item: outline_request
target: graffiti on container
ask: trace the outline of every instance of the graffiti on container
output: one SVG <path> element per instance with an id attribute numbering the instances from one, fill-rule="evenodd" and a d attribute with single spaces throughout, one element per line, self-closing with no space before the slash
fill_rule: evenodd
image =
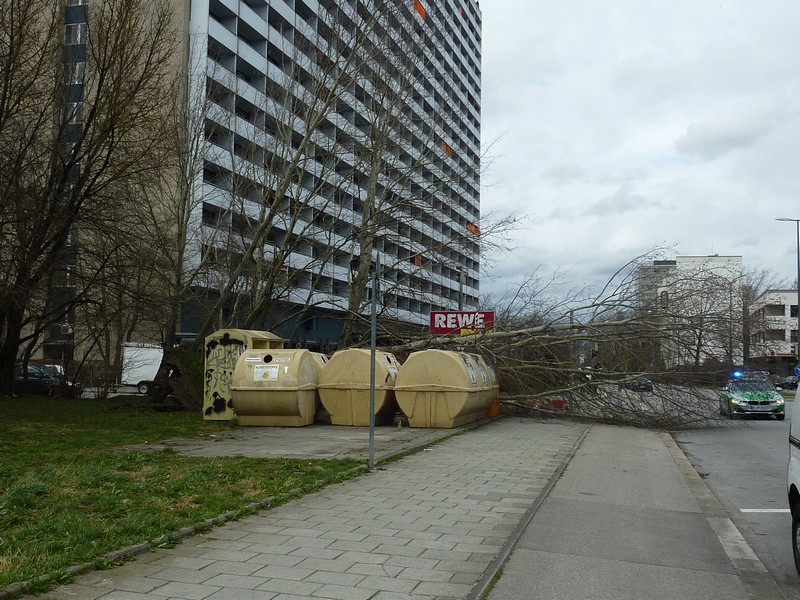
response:
<path id="1" fill-rule="evenodd" d="M 231 387 L 234 368 L 239 357 L 246 349 L 246 344 L 244 340 L 233 337 L 228 333 L 207 343 L 205 351 L 205 415 L 217 414 L 229 411 L 233 412 L 233 405 L 231 395 Z"/>

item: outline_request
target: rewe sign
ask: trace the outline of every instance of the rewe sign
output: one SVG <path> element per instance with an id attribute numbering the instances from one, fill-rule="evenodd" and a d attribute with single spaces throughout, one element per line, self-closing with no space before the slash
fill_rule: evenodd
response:
<path id="1" fill-rule="evenodd" d="M 431 333 L 441 335 L 467 332 L 472 333 L 480 330 L 493 329 L 494 325 L 494 311 L 432 311 L 430 314 L 430 325 Z"/>

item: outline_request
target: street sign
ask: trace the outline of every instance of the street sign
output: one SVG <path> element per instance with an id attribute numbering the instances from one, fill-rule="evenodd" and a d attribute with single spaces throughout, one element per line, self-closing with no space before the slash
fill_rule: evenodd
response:
<path id="1" fill-rule="evenodd" d="M 797 364 L 794 369 L 795 375 L 800 376 L 800 364 Z"/>
<path id="2" fill-rule="evenodd" d="M 463 334 L 465 333 L 470 334 L 494 328 L 494 311 L 432 311 L 430 314 L 430 325 L 431 333 L 438 335 Z"/>

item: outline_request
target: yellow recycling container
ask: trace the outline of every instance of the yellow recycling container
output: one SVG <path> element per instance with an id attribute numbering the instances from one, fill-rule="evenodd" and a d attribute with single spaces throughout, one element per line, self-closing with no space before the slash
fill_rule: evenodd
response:
<path id="1" fill-rule="evenodd" d="M 398 404 L 409 420 L 409 425 L 413 427 L 452 428 L 474 421 L 485 416 L 487 407 L 497 395 L 498 385 L 492 368 L 478 355 L 444 350 L 426 350 L 411 354 L 398 373 L 395 389 Z"/>
<path id="2" fill-rule="evenodd" d="M 323 407 L 329 412 L 332 425 L 369 426 L 370 370 L 370 349 L 351 348 L 335 352 L 322 370 L 319 382 L 319 392 Z M 397 408 L 393 389 L 400 364 L 393 354 L 377 350 L 375 366 L 375 390 L 374 421 L 377 426 L 393 421 Z"/>
<path id="3" fill-rule="evenodd" d="M 231 396 L 231 383 L 237 360 L 242 353 L 249 349 L 279 349 L 284 347 L 284 340 L 271 332 L 236 329 L 219 329 L 205 338 L 204 355 L 204 393 L 203 416 L 204 420 L 231 420 L 236 416 Z"/>
<path id="4" fill-rule="evenodd" d="M 247 350 L 239 357 L 233 375 L 231 389 L 233 404 L 240 426 L 305 426 L 313 423 L 317 408 L 317 390 L 318 380 L 316 363 L 320 360 L 306 349 L 286 350 L 269 349 L 265 350 Z"/>

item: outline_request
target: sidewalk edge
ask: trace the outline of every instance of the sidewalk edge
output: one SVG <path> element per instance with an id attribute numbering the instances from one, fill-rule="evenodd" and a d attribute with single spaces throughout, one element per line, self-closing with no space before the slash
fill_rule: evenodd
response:
<path id="1" fill-rule="evenodd" d="M 754 598 L 761 600 L 787 600 L 785 596 L 775 580 L 752 549 L 733 521 L 728 516 L 722 504 L 718 501 L 669 432 L 661 432 L 662 440 L 672 456 L 692 494 L 703 512 L 711 527 L 717 535 L 720 543 L 748 593 Z"/>

